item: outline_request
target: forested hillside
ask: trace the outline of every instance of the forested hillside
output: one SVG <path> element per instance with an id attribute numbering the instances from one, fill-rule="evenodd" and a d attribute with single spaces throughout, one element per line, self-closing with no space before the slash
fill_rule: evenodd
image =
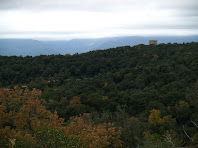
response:
<path id="1" fill-rule="evenodd" d="M 70 55 L 51 55 L 47 56 L 43 55 L 34 57 L 0 56 L 0 117 L 2 122 L 0 124 L 0 147 L 7 147 L 12 144 L 11 140 L 16 139 L 15 147 L 41 147 L 42 144 L 48 147 L 74 147 L 143 147 L 147 148 L 152 147 L 194 147 L 198 146 L 198 44 L 197 42 L 179 44 L 139 45 L 131 47 L 129 46 L 120 47 L 104 50 L 92 51 L 87 53 Z M 30 114 L 33 107 L 34 114 Z M 46 136 L 48 140 L 40 138 Z M 30 113 L 28 116 L 26 112 Z"/>

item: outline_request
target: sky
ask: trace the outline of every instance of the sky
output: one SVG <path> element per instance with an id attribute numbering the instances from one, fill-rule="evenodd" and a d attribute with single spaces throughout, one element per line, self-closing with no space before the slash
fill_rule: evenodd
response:
<path id="1" fill-rule="evenodd" d="M 0 0 L 0 38 L 27 38 L 43 40 L 67 40 L 77 38 L 97 38 L 121 36 L 179 36 L 198 35 L 198 0 Z"/>

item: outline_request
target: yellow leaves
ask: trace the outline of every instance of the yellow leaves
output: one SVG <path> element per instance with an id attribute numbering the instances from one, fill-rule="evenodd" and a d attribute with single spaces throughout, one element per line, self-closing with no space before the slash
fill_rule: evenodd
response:
<path id="1" fill-rule="evenodd" d="M 187 102 L 183 101 L 179 101 L 179 107 L 185 108 L 189 108 L 189 104 Z"/>
<path id="2" fill-rule="evenodd" d="M 152 124 L 156 126 L 157 125 L 163 124 L 164 123 L 166 118 L 164 119 L 160 118 L 160 116 L 161 112 L 158 110 L 154 109 L 150 111 L 152 113 L 149 115 L 149 119 L 148 119 L 150 124 Z"/>
<path id="3" fill-rule="evenodd" d="M 153 58 L 152 61 L 156 61 L 159 57 L 157 54 L 153 54 Z"/>
<path id="4" fill-rule="evenodd" d="M 66 54 L 64 55 L 66 56 L 70 56 L 72 55 L 68 53 Z"/>
<path id="5" fill-rule="evenodd" d="M 104 85 L 104 87 L 107 87 L 108 86 L 108 82 L 105 82 Z"/>
<path id="6" fill-rule="evenodd" d="M 14 148 L 16 140 L 17 139 L 10 139 L 9 137 L 9 140 L 11 144 L 12 148 Z"/>
<path id="7" fill-rule="evenodd" d="M 108 96 L 102 96 L 102 100 L 105 101 L 103 100 L 108 100 Z"/>

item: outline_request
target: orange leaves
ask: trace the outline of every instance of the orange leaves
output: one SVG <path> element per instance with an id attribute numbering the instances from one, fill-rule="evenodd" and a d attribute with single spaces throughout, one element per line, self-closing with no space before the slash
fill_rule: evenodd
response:
<path id="1" fill-rule="evenodd" d="M 70 121 L 69 125 L 65 128 L 65 132 L 67 135 L 71 135 L 80 137 L 86 148 L 87 147 L 93 148 L 98 147 L 105 147 L 110 146 L 119 147 L 122 145 L 122 141 L 119 139 L 121 134 L 121 129 L 117 129 L 119 130 L 117 131 L 112 123 L 105 124 L 105 123 L 97 125 L 93 125 L 90 118 L 89 114 L 85 114 L 79 117 L 74 117 L 70 119 Z"/>
<path id="2" fill-rule="evenodd" d="M 49 125 L 47 126 L 54 128 L 58 128 L 58 129 L 62 128 L 62 125 L 64 125 L 64 119 L 63 118 L 59 118 L 58 113 L 57 115 L 57 110 L 56 112 L 55 110 L 53 115 L 52 113 L 48 111 L 50 115 L 49 114 L 49 119 L 50 120 L 46 119 L 50 122 L 46 124 Z"/>
<path id="3" fill-rule="evenodd" d="M 169 117 L 168 116 L 164 116 L 163 119 L 164 121 L 168 121 L 169 119 Z"/>
<path id="4" fill-rule="evenodd" d="M 25 101 L 29 100 L 33 100 L 37 98 L 42 95 L 40 94 L 43 93 L 39 90 L 33 89 L 31 92 L 30 90 L 26 88 L 25 90 L 20 89 L 19 87 L 15 86 L 14 89 L 8 89 L 0 88 L 0 102 L 4 104 L 8 104 L 10 110 L 14 110 L 19 109 L 20 105 L 21 103 L 22 105 Z"/>
<path id="5" fill-rule="evenodd" d="M 53 115 L 50 111 L 48 111 L 42 104 L 41 106 L 40 101 L 38 98 L 34 100 L 28 100 L 20 109 L 20 110 L 16 116 L 15 119 L 14 125 L 21 130 L 25 129 L 28 130 L 37 130 L 47 126 L 47 127 L 56 128 L 61 127 L 63 123 L 63 119 L 59 119 L 59 118 L 56 111 Z"/>
<path id="6" fill-rule="evenodd" d="M 64 120 L 58 117 L 57 112 L 52 113 L 45 108 L 41 103 L 39 99 L 40 94 L 41 96 L 41 91 L 39 90 L 34 89 L 31 91 L 27 89 L 23 90 L 19 89 L 16 86 L 15 89 L 0 89 L 0 122 L 0 136 L 1 134 L 0 142 L 6 141 L 4 142 L 7 146 L 8 145 L 10 144 L 8 139 L 10 138 L 12 139 L 16 139 L 16 143 L 20 143 L 22 144 L 24 139 L 26 139 L 28 143 L 34 144 L 36 139 L 35 138 L 35 133 L 36 131 L 47 127 L 52 129 L 56 128 L 57 129 L 61 129 L 63 124 Z M 10 128 L 9 126 L 5 126 L 5 127 L 2 125 L 10 125 Z"/>
<path id="7" fill-rule="evenodd" d="M 74 106 L 81 104 L 80 98 L 76 96 L 75 95 L 71 101 L 70 101 L 68 106 L 66 107 L 67 109 Z"/>
<path id="8" fill-rule="evenodd" d="M 171 111 L 171 107 L 169 105 L 167 108 L 168 111 Z"/>
<path id="9" fill-rule="evenodd" d="M 6 106 L 2 105 L 0 105 L 0 128 L 2 128 L 3 124 L 7 122 L 11 119 L 13 112 L 11 111 L 7 113 L 6 108 Z"/>
<path id="10" fill-rule="evenodd" d="M 42 105 L 39 99 L 40 94 L 41 96 L 41 91 L 34 89 L 31 91 L 27 89 L 25 90 L 21 90 L 16 87 L 15 89 L 5 90 L 7 89 L 0 89 L 0 122 L 1 120 L 0 127 L 0 133 L 3 139 L 9 142 L 8 138 L 15 139 L 17 143 L 25 137 L 29 137 L 28 139 L 32 144 L 36 142 L 37 138 L 35 134 L 37 130 L 38 131 L 47 128 L 53 130 L 55 129 L 63 133 L 67 136 L 71 138 L 79 138 L 83 143 L 84 147 L 88 147 L 92 148 L 99 147 L 108 147 L 106 146 L 121 147 L 123 142 L 120 139 L 121 132 L 121 128 L 116 129 L 112 123 L 95 125 L 93 123 L 91 117 L 89 113 L 81 115 L 80 117 L 75 117 L 71 118 L 67 126 L 63 126 L 64 124 L 64 119 L 60 118 L 59 117 L 56 111 L 53 114 Z M 79 97 L 74 97 L 70 102 L 68 108 L 76 106 L 81 104 Z M 11 126 L 4 127 L 6 124 Z M 53 138 L 52 141 L 53 144 Z"/>
<path id="11" fill-rule="evenodd" d="M 33 131 L 42 127 L 43 126 L 49 126 L 54 128 L 62 125 L 63 119 L 59 119 L 57 113 L 52 114 L 50 111 L 46 110 L 47 109 L 43 106 L 38 98 L 41 94 L 40 90 L 33 89 L 32 91 L 28 90 L 29 89 L 22 90 L 17 87 L 13 88 L 15 89 L 0 89 L 0 104 L 1 102 L 0 109 L 0 120 L 3 121 L 0 126 L 1 126 L 7 122 L 11 122 L 12 124 L 11 120 L 14 119 L 13 125 L 15 126 L 17 130 L 29 132 Z"/>
<path id="12" fill-rule="evenodd" d="M 165 119 L 160 118 L 160 114 L 162 113 L 158 110 L 154 109 L 150 111 L 152 113 L 149 115 L 149 119 L 148 119 L 151 124 L 155 125 L 159 125 L 164 123 L 165 121 Z"/>

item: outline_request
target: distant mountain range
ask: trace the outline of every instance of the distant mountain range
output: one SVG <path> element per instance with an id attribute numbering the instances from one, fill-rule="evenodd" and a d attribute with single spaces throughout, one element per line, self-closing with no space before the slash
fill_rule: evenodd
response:
<path id="1" fill-rule="evenodd" d="M 13 56 L 11 55 L 22 56 L 28 56 L 26 55 L 33 56 L 41 55 L 60 54 L 64 54 L 68 53 L 73 54 L 78 53 L 82 53 L 94 50 L 101 50 L 111 48 L 128 45 L 131 46 L 142 44 L 148 45 L 149 41 L 153 39 L 158 40 L 158 44 L 163 43 L 173 43 L 194 42 L 198 42 L 198 36 L 149 36 L 145 37 L 139 36 L 130 36 L 128 37 L 111 37 L 107 38 L 91 39 L 78 39 L 68 40 L 46 41 L 42 41 L 30 39 L 0 39 L 0 55 Z"/>

